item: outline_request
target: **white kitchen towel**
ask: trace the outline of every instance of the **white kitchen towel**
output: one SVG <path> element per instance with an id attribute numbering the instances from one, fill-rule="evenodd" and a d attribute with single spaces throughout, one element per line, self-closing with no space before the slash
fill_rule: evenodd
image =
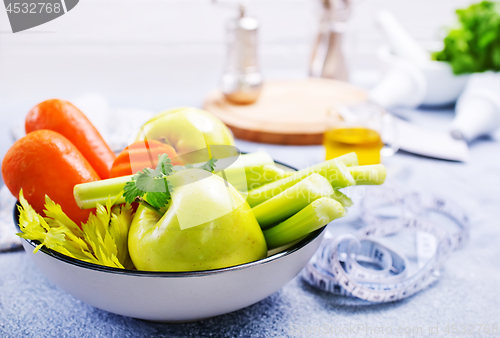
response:
<path id="1" fill-rule="evenodd" d="M 5 185 L 0 188 L 0 252 L 13 250 L 19 248 L 21 244 L 20 238 L 16 234 L 16 229 L 14 223 L 13 215 L 14 207 L 16 203 L 16 199 L 10 192 Z"/>

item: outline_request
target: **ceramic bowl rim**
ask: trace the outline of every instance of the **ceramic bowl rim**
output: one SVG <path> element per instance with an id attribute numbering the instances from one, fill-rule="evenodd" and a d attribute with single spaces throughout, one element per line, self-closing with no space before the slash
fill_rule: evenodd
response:
<path id="1" fill-rule="evenodd" d="M 199 277 L 203 276 L 220 274 L 226 272 L 245 269 L 272 262 L 286 256 L 293 254 L 306 246 L 319 236 L 326 229 L 326 225 L 321 228 L 311 233 L 293 246 L 275 254 L 259 260 L 224 268 L 210 270 L 194 271 L 178 271 L 174 272 L 156 271 L 150 271 L 123 269 L 105 266 L 79 260 L 65 255 L 43 246 L 38 250 L 45 254 L 62 262 L 83 268 L 100 272 L 129 276 L 148 277 L 171 278 Z M 14 207 L 13 215 L 15 225 L 18 231 L 21 231 L 19 225 L 19 213 L 18 206 L 20 206 L 19 201 Z M 275 163 L 296 171 L 298 169 L 275 160 Z M 29 245 L 35 248 L 37 244 L 30 240 L 24 239 Z"/>

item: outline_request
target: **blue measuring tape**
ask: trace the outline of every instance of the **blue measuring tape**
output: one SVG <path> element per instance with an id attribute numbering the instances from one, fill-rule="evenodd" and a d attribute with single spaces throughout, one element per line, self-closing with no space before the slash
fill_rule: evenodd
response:
<path id="1" fill-rule="evenodd" d="M 390 187 L 373 190 L 367 193 L 361 203 L 361 218 L 366 225 L 353 234 L 342 235 L 335 238 L 325 239 L 317 252 L 302 273 L 305 280 L 315 287 L 340 295 L 357 298 L 370 302 L 389 302 L 404 299 L 425 288 L 437 280 L 444 261 L 452 251 L 462 246 L 469 237 L 469 219 L 462 209 L 453 203 L 437 196 L 415 192 L 406 193 Z M 412 275 L 409 270 L 409 261 L 404 255 L 375 239 L 396 234 L 404 231 L 413 231 L 417 236 L 417 254 L 426 259 Z M 425 215 L 429 210 L 446 216 L 458 226 L 458 231 L 451 232 L 438 224 L 427 219 Z M 388 206 L 398 208 L 399 215 L 390 217 L 374 213 Z"/>

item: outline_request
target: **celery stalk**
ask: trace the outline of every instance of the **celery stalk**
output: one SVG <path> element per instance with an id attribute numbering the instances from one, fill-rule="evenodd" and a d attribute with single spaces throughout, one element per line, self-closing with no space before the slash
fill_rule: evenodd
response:
<path id="1" fill-rule="evenodd" d="M 248 194 L 247 201 L 251 207 L 255 206 L 277 195 L 306 177 L 313 173 L 317 173 L 326 178 L 334 188 L 340 188 L 350 186 L 356 184 L 348 169 L 342 161 L 337 158 L 319 164 L 312 167 L 300 170 L 294 173 L 290 176 L 249 191 Z"/>
<path id="2" fill-rule="evenodd" d="M 350 207 L 353 205 L 353 201 L 347 196 L 341 192 L 337 189 L 335 189 L 333 194 L 329 197 L 341 203 L 344 208 Z"/>
<path id="3" fill-rule="evenodd" d="M 275 224 L 289 217 L 298 212 L 312 202 L 322 197 L 327 197 L 333 195 L 334 191 L 327 179 L 317 173 L 313 173 L 281 193 L 254 207 L 252 210 L 259 224 L 263 228 Z"/>
<path id="4" fill-rule="evenodd" d="M 83 209 L 95 208 L 97 203 L 105 206 L 109 196 L 117 205 L 126 202 L 122 195 L 126 182 L 131 181 L 133 175 L 114 178 L 75 185 L 73 193 L 76 202 L 79 207 Z M 232 178 L 232 185 L 242 185 L 248 184 L 248 177 L 245 182 L 245 176 L 237 175 L 243 170 L 247 173 L 263 171 L 265 166 L 275 165 L 272 159 L 266 152 L 255 152 L 257 153 L 244 154 L 240 155 L 237 161 L 227 169 L 223 171 L 226 178 Z M 241 176 L 243 177 L 242 183 L 237 179 Z M 222 171 L 218 174 L 222 175 Z M 221 158 L 221 163 L 224 161 Z"/>
<path id="5" fill-rule="evenodd" d="M 381 164 L 377 164 L 375 165 L 355 166 L 347 168 L 356 182 L 357 185 L 379 185 L 385 182 L 386 174 L 386 168 Z"/>
<path id="6" fill-rule="evenodd" d="M 275 180 L 274 177 L 284 172 L 284 170 L 277 168 L 272 158 L 266 152 L 257 152 L 255 153 L 243 154 L 233 163 L 228 167 L 222 170 L 218 171 L 216 166 L 216 174 L 230 183 L 239 191 L 245 193 L 249 190 Z M 224 158 L 217 162 L 220 163 L 224 163 Z"/>
<path id="7" fill-rule="evenodd" d="M 269 249 L 279 247 L 299 239 L 316 230 L 326 225 L 330 222 L 345 215 L 345 210 L 339 202 L 328 197 L 323 197 L 314 201 L 296 214 L 279 224 L 263 232 Z"/>
<path id="8" fill-rule="evenodd" d="M 274 162 L 272 158 L 268 153 L 261 151 L 258 152 L 245 154 L 241 154 L 239 158 L 238 163 L 240 166 L 244 167 L 246 171 L 250 171 L 252 167 L 261 167 L 265 165 L 274 165 Z"/>
<path id="9" fill-rule="evenodd" d="M 132 175 L 128 176 L 125 176 L 75 185 L 73 191 L 74 197 L 77 204 L 81 209 L 86 209 L 95 208 L 97 204 L 105 205 L 109 198 L 116 204 L 126 203 L 124 197 L 122 196 L 124 187 L 127 182 L 132 180 Z"/>
<path id="10" fill-rule="evenodd" d="M 336 158 L 340 161 L 342 162 L 348 167 L 357 166 L 359 165 L 358 158 L 357 154 L 355 152 L 351 152 L 351 153 L 346 154 Z"/>
<path id="11" fill-rule="evenodd" d="M 339 161 L 343 163 L 346 167 L 357 166 L 359 165 L 358 160 L 357 154 L 355 152 L 351 152 L 351 153 L 346 154 L 336 158 Z M 279 176 L 274 179 L 277 180 L 290 176 L 289 172 L 285 172 L 284 174 Z M 325 163 L 324 161 L 323 164 Z"/>
<path id="12" fill-rule="evenodd" d="M 248 185 L 248 189 L 251 190 L 259 187 L 268 183 L 270 183 L 282 178 L 284 178 L 292 175 L 294 171 L 286 171 L 280 168 L 273 164 L 273 165 L 267 164 L 261 167 L 254 167 L 250 170 L 246 172 L 246 177 Z"/>

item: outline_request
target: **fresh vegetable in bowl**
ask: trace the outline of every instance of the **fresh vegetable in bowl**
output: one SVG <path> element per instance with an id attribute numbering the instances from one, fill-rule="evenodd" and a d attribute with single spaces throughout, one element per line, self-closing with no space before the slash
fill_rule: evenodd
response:
<path id="1" fill-rule="evenodd" d="M 48 129 L 59 133 L 68 139 L 82 154 L 98 174 L 101 179 L 109 178 L 109 172 L 115 157 L 114 153 L 106 143 L 98 131 L 81 111 L 71 103 L 67 101 L 56 99 L 52 99 L 42 102 L 37 105 L 28 113 L 25 123 L 25 128 L 27 134 L 37 130 Z"/>
<path id="2" fill-rule="evenodd" d="M 225 168 L 224 173 L 226 177 L 237 190 L 245 192 L 253 187 L 255 188 L 282 178 L 292 175 L 292 172 L 284 170 L 276 166 L 272 158 L 266 152 L 255 152 L 257 153 L 240 154 L 238 158 L 229 168 Z M 74 191 L 74 196 L 77 203 L 82 209 L 94 208 L 96 203 L 105 204 L 109 196 L 118 203 L 125 203 L 127 194 L 123 194 L 124 187 L 127 183 L 130 185 L 134 175 L 128 175 L 100 181 L 93 184 L 75 186 Z M 176 165 L 176 162 L 168 162 L 169 173 L 173 172 L 174 167 L 177 170 L 191 167 L 191 165 L 181 166 Z M 208 160 L 206 163 L 197 165 L 213 171 L 212 164 Z M 148 178 L 148 173 L 140 175 L 140 172 L 136 174 L 136 180 L 142 175 L 141 182 Z M 158 163 L 157 158 L 154 162 L 156 167 Z M 133 166 L 138 165 L 135 162 Z M 161 176 L 159 171 L 157 175 Z M 131 198 L 129 202 L 134 201 Z M 217 174 L 221 175 L 221 171 Z"/>
<path id="3" fill-rule="evenodd" d="M 234 139 L 232 133 L 228 128 L 220 119 L 206 111 L 201 109 L 190 107 L 181 107 L 177 108 L 169 109 L 159 113 L 145 123 L 135 135 L 135 141 L 146 141 L 155 140 L 169 145 L 173 147 L 177 154 L 183 158 L 183 162 L 190 163 L 202 162 L 207 160 L 206 155 L 202 150 L 207 150 L 212 146 L 234 146 Z"/>
<path id="4" fill-rule="evenodd" d="M 117 314 L 151 320 L 173 321 L 201 319 L 237 310 L 264 299 L 296 276 L 318 248 L 325 233 L 325 225 L 345 214 L 352 201 L 337 189 L 356 184 L 381 184 L 385 178 L 385 168 L 381 166 L 358 166 L 357 155 L 351 154 L 299 171 L 275 161 L 265 152 L 242 154 L 234 147 L 232 137 L 227 128 L 207 112 L 200 113 L 192 109 L 174 116 L 180 109 L 174 109 L 149 122 L 152 134 L 144 133 L 140 143 L 129 146 L 116 161 L 117 177 L 102 180 L 76 145 L 55 131 L 39 130 L 28 133 L 27 140 L 41 134 L 54 135 L 34 146 L 34 155 L 15 144 L 1 166 L 5 177 L 24 183 L 10 190 L 19 196 L 19 204 L 15 211 L 24 248 L 37 267 L 55 284 L 86 303 Z M 85 176 L 86 171 L 94 172 L 92 177 L 68 184 L 66 171 Z M 51 143 L 64 138 L 64 147 L 51 149 Z M 31 194 L 34 186 L 38 194 L 37 205 L 32 204 Z M 193 138 L 210 140 L 210 145 L 193 142 Z M 85 216 L 72 213 L 71 205 Z"/>
<path id="5" fill-rule="evenodd" d="M 34 208 L 38 213 L 42 214 L 46 195 L 50 196 L 74 222 L 80 225 L 88 219 L 89 215 L 94 210 L 81 210 L 72 197 L 73 187 L 79 183 L 94 181 L 109 177 L 109 171 L 115 156 L 97 130 L 81 111 L 69 102 L 57 99 L 52 99 L 41 102 L 28 112 L 25 123 L 26 136 L 16 142 L 8 151 L 2 162 L 2 175 L 8 188 L 14 196 L 19 197 L 19 192 L 23 188 L 25 198 Z"/>
<path id="6" fill-rule="evenodd" d="M 73 187 L 77 184 L 99 180 L 99 176 L 81 153 L 67 138 L 56 132 L 48 130 L 39 130 L 28 134 L 16 142 L 7 152 L 2 163 L 2 176 L 5 183 L 13 195 L 19 198 L 20 191 L 23 190 L 26 199 L 37 213 L 43 213 L 46 194 L 50 196 L 76 224 L 87 221 L 91 210 L 81 210 L 73 198 Z"/>
<path id="7" fill-rule="evenodd" d="M 32 252 L 38 244 L 28 240 L 23 240 L 22 244 L 27 254 L 38 270 L 55 285 L 64 290 L 77 299 L 97 308 L 124 316 L 153 321 L 190 321 L 203 319 L 235 311 L 260 301 L 275 292 L 297 275 L 311 258 L 318 248 L 326 232 L 321 228 L 294 244 L 281 249 L 277 253 L 273 253 L 264 259 L 227 268 L 203 271 L 173 272 L 163 272 L 127 270 L 94 264 L 72 258 L 49 249 L 44 246 L 36 253 Z M 19 212 L 15 213 L 15 219 L 19 220 Z M 279 165 L 286 170 L 287 166 Z"/>
<path id="8" fill-rule="evenodd" d="M 178 157 L 176 151 L 170 145 L 153 140 L 148 140 L 147 142 L 141 141 L 135 142 L 125 148 L 116 158 L 110 170 L 110 177 L 114 177 L 129 176 L 134 174 L 132 166 L 142 169 L 148 167 L 156 167 L 158 160 L 158 156 L 165 153 L 171 158 L 174 165 L 183 165 L 182 161 Z"/>
<path id="9" fill-rule="evenodd" d="M 215 172 L 217 160 L 213 159 L 195 168 L 188 166 L 175 170 L 167 154 L 161 154 L 155 170 L 147 168 L 132 177 L 118 178 L 86 183 L 75 186 L 75 195 L 80 204 L 97 208 L 98 217 L 93 216 L 84 225 L 84 231 L 97 232 L 97 234 L 86 234 L 83 240 L 88 250 L 78 249 L 94 256 L 93 263 L 116 267 L 133 267 L 145 271 L 195 271 L 216 269 L 243 264 L 265 258 L 268 250 L 276 248 L 298 241 L 332 221 L 345 215 L 346 209 L 352 202 L 334 188 L 348 184 L 381 184 L 386 176 L 384 166 L 357 166 L 356 154 L 348 154 L 317 166 L 287 175 L 272 184 L 266 184 L 257 189 L 272 185 L 270 192 L 283 191 L 266 198 L 251 209 L 243 195 Z M 54 244 L 54 236 L 49 235 L 52 230 L 37 223 L 25 224 L 29 210 L 24 201 L 20 210 L 20 223 L 24 238 L 38 241 L 43 245 L 49 239 L 47 247 L 56 249 L 65 246 L 64 241 L 72 242 L 76 236 L 82 239 L 82 234 L 65 232 L 58 237 L 60 243 Z M 133 265 L 124 260 L 124 251 L 117 242 L 123 243 L 123 236 L 115 236 L 117 225 L 127 232 L 129 254 Z M 106 190 L 121 191 L 119 195 L 108 194 L 105 209 L 91 193 L 104 195 Z M 141 203 L 131 217 L 129 203 Z M 102 220 L 99 226 L 88 226 L 95 223 L 96 219 Z M 121 219 L 123 223 L 113 223 L 113 217 Z M 47 235 L 40 235 L 42 228 L 46 228 Z M 260 160 L 259 156 L 248 155 L 251 159 Z M 56 220 L 60 224 L 67 224 L 67 220 Z M 250 167 L 256 167 L 247 159 L 246 164 Z M 37 231 L 30 229 L 33 224 L 39 227 Z M 112 209 L 121 206 L 117 213 Z"/>
<path id="10" fill-rule="evenodd" d="M 87 221 L 80 227 L 63 212 L 60 205 L 56 204 L 47 195 L 45 204 L 44 217 L 37 213 L 25 199 L 21 190 L 19 194 L 19 227 L 22 232 L 18 234 L 21 238 L 28 239 L 39 243 L 34 250 L 35 253 L 43 246 L 73 258 L 90 263 L 112 267 L 133 269 L 133 265 L 128 252 L 128 231 L 132 221 L 133 211 L 129 204 L 112 207 L 110 202 L 106 206 L 98 205 L 95 215 L 91 213 Z"/>
<path id="11" fill-rule="evenodd" d="M 171 205 L 162 217 L 140 205 L 133 220 L 129 234 L 129 248 L 133 262 L 139 270 L 154 271 L 194 271 L 218 269 L 250 262 L 265 258 L 267 254 L 267 245 L 261 229 L 248 204 L 237 190 L 217 175 L 198 169 L 186 169 L 176 173 L 168 180 L 173 183 L 171 197 Z"/>
<path id="12" fill-rule="evenodd" d="M 58 149 L 63 160 L 49 162 L 46 167 L 36 165 L 46 160 L 51 160 L 50 142 L 38 142 L 35 147 L 39 162 L 31 162 L 27 152 L 15 145 L 9 152 L 3 165 L 7 171 L 6 177 L 19 175 L 19 182 L 29 182 L 31 172 L 38 178 L 37 199 L 31 199 L 33 188 L 26 184 L 12 185 L 11 191 L 20 194 L 19 223 L 23 238 L 36 241 L 37 249 L 44 246 L 65 255 L 94 264 L 123 269 L 147 271 L 203 271 L 230 267 L 264 259 L 269 253 L 268 249 L 279 252 L 281 247 L 301 240 L 330 222 L 345 215 L 347 209 L 353 202 L 337 189 L 359 184 L 382 184 L 386 178 L 384 165 L 359 166 L 356 154 L 352 153 L 294 172 L 278 167 L 271 157 L 264 152 L 241 154 L 232 144 L 232 136 L 206 112 L 193 109 L 173 109 L 145 124 L 136 137 L 137 141 L 125 149 L 116 159 L 111 171 L 113 178 L 101 180 L 75 145 L 58 133 L 47 130 L 35 131 L 25 136 L 28 140 L 47 133 L 47 140 L 63 142 L 67 148 Z M 50 188 L 46 184 L 58 178 L 58 167 L 83 175 L 93 171 L 93 176 Z M 75 158 L 79 160 L 65 164 L 64 160 Z M 39 111 L 53 111 L 45 108 Z M 83 144 L 79 138 L 75 142 Z"/>
<path id="13" fill-rule="evenodd" d="M 495 71 L 500 71 L 500 2 L 492 1 L 483 1 L 479 3 L 470 5 L 468 8 L 456 10 L 459 23 L 458 27 L 450 29 L 447 36 L 444 39 L 444 50 L 433 53 L 433 59 L 439 61 L 445 61 L 451 64 L 453 71 L 456 75 L 460 74 L 469 73 L 482 72 L 490 70 Z"/>

